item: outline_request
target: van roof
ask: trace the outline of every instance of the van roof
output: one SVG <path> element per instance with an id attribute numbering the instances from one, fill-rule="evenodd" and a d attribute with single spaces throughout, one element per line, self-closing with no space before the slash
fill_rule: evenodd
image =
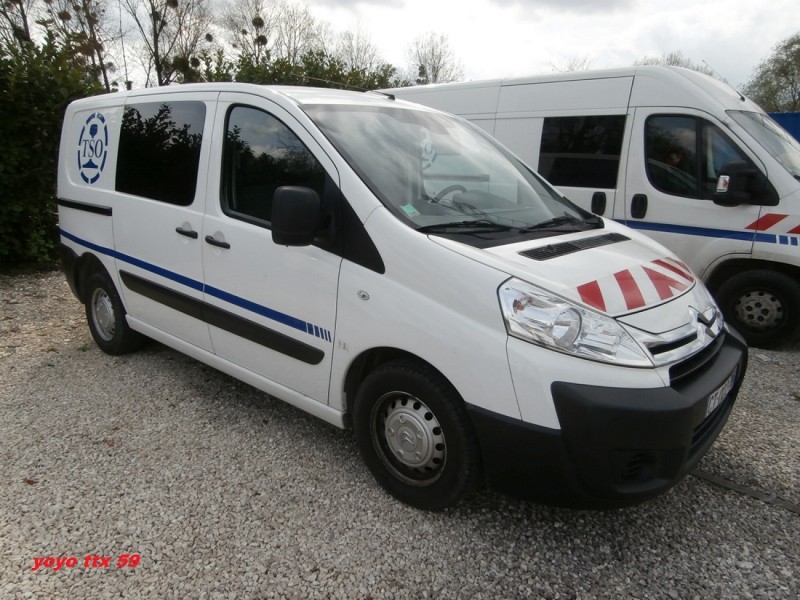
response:
<path id="1" fill-rule="evenodd" d="M 107 102 L 118 103 L 122 99 L 133 99 L 145 97 L 160 96 L 194 92 L 220 93 L 229 92 L 248 93 L 268 98 L 278 96 L 285 98 L 297 105 L 331 103 L 329 104 L 379 105 L 391 100 L 391 96 L 381 92 L 361 92 L 324 88 L 297 86 L 260 85 L 244 83 L 221 82 L 219 83 L 205 83 L 173 85 L 109 93 L 82 99 L 77 102 Z"/>
<path id="2" fill-rule="evenodd" d="M 481 113 L 496 111 L 499 90 L 534 84 L 554 84 L 571 82 L 570 87 L 578 93 L 571 95 L 570 105 L 581 104 L 591 107 L 598 98 L 589 91 L 591 81 L 620 79 L 620 86 L 631 89 L 629 106 L 664 106 L 703 107 L 712 104 L 723 110 L 761 110 L 756 104 L 748 100 L 730 85 L 707 75 L 687 68 L 658 66 L 637 66 L 613 69 L 550 74 L 535 76 L 419 86 L 410 88 L 398 88 L 383 90 L 411 100 L 426 103 L 425 98 L 428 94 L 440 95 L 447 91 L 471 90 L 475 94 L 471 100 L 472 110 L 460 111 L 441 103 L 440 108 L 463 114 L 467 112 Z M 536 108 L 541 109 L 557 108 L 539 104 Z M 476 101 L 482 99 L 481 107 L 476 107 Z M 581 86 L 581 82 L 588 83 L 585 89 Z M 554 93 L 550 98 L 558 99 Z M 630 86 L 635 78 L 636 85 Z"/>

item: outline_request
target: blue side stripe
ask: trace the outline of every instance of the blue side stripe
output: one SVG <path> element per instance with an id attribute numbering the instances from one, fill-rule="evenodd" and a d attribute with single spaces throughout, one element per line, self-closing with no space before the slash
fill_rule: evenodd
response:
<path id="1" fill-rule="evenodd" d="M 154 265 L 112 249 L 101 246 L 80 238 L 59 228 L 60 235 L 72 241 L 97 252 L 114 258 L 161 276 L 197 291 L 203 292 L 226 302 L 311 335 L 317 330 L 316 337 L 324 337 L 320 335 L 321 328 L 303 320 L 245 299 L 211 286 L 205 285 L 201 282 Z"/>
<path id="2" fill-rule="evenodd" d="M 753 240 L 768 243 L 776 243 L 776 235 L 744 231 L 726 230 L 670 224 L 649 222 L 630 220 L 618 220 L 616 221 L 633 229 L 648 231 L 655 231 L 688 235 L 749 241 Z"/>
<path id="3" fill-rule="evenodd" d="M 680 234 L 725 239 L 730 239 L 771 244 L 799 246 L 798 238 L 794 236 L 772 234 L 763 232 L 736 230 L 727 230 L 689 226 L 661 223 L 617 219 L 616 222 L 637 230 Z"/>

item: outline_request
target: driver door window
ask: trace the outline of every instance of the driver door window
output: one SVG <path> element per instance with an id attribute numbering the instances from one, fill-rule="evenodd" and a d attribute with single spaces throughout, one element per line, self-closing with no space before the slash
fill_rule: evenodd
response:
<path id="1" fill-rule="evenodd" d="M 223 208 L 230 216 L 265 225 L 271 221 L 272 201 L 275 191 L 281 186 L 299 186 L 311 188 L 323 199 L 325 188 L 325 170 L 297 136 L 282 122 L 264 111 L 244 106 L 234 106 L 228 115 L 223 162 Z"/>
<path id="2" fill-rule="evenodd" d="M 718 178 L 725 164 L 736 161 L 751 162 L 720 128 L 703 119 L 681 115 L 658 115 L 648 118 L 645 129 L 646 167 L 648 179 L 655 188 L 670 195 L 702 199 L 711 199 L 715 191 Z"/>

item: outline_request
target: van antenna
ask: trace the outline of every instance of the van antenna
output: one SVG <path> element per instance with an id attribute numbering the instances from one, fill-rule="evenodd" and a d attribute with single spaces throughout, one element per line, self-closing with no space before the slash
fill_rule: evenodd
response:
<path id="1" fill-rule="evenodd" d="M 121 0 L 118 0 L 119 14 L 119 24 L 120 38 L 122 50 L 123 62 L 125 74 L 125 85 L 127 90 L 130 91 L 132 87 L 132 83 L 129 79 L 128 73 L 126 56 L 124 42 L 124 36 L 122 26 L 122 15 Z"/>
<path id="2" fill-rule="evenodd" d="M 701 59 L 702 63 L 721 81 L 729 85 L 738 95 L 741 101 L 744 102 L 746 99 L 744 95 L 740 91 L 735 88 L 719 73 L 708 63 L 703 59 Z"/>

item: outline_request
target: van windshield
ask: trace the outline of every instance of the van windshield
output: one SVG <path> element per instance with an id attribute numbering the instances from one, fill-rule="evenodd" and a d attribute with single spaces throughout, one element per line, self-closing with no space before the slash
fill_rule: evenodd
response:
<path id="1" fill-rule="evenodd" d="M 459 119 L 444 114 L 398 106 L 374 107 L 320 104 L 302 107 L 376 196 L 396 215 L 411 226 L 423 232 L 460 235 L 478 232 L 552 232 L 602 227 L 602 221 L 572 204 L 480 130 Z"/>
<path id="2" fill-rule="evenodd" d="M 785 130 L 766 114 L 754 112 L 736 111 L 728 111 L 729 115 L 740 125 L 785 168 L 796 178 L 800 181 L 800 144 Z"/>

